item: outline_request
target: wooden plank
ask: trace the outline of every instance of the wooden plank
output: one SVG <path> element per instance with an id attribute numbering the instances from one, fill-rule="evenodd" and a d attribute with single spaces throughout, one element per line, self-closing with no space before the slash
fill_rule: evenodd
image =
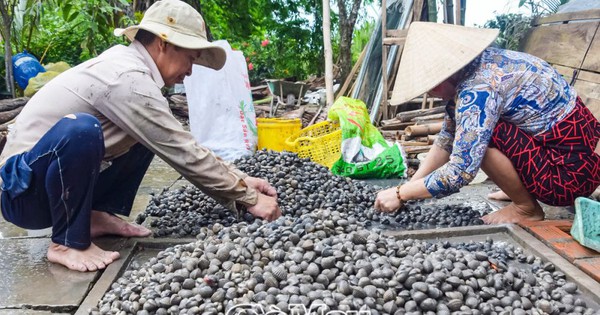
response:
<path id="1" fill-rule="evenodd" d="M 553 64 L 576 68 L 580 67 L 600 22 L 587 22 L 583 23 L 579 23 L 552 25 L 535 27 L 528 32 L 524 46 L 521 50 L 541 58 Z"/>
<path id="2" fill-rule="evenodd" d="M 581 67 L 583 70 L 587 70 L 591 71 L 600 72 L 600 29 L 597 30 L 593 40 L 589 49 L 585 57 L 585 59 Z"/>
<path id="3" fill-rule="evenodd" d="M 406 39 L 408 33 L 408 29 L 388 29 L 390 30 L 386 30 L 386 37 L 402 38 Z"/>
<path id="4" fill-rule="evenodd" d="M 587 102 L 585 100 L 584 102 L 588 108 L 596 118 L 597 119 L 600 121 L 600 100 L 596 99 L 588 99 Z"/>
<path id="5" fill-rule="evenodd" d="M 596 19 L 600 19 L 600 9 L 592 9 L 590 10 L 564 13 L 560 14 L 555 14 L 542 18 L 538 18 L 533 21 L 532 25 L 537 26 L 543 24 L 555 23 L 560 22 L 565 22 L 583 20 Z"/>
<path id="6" fill-rule="evenodd" d="M 572 79 L 574 71 L 576 70 L 575 68 L 567 67 L 559 65 L 552 65 L 558 72 L 558 73 L 562 75 L 566 81 L 570 83 Z"/>
<path id="7" fill-rule="evenodd" d="M 600 73 L 596 73 L 587 71 L 581 71 L 579 74 L 577 79 L 593 83 L 600 84 Z"/>
<path id="8" fill-rule="evenodd" d="M 600 119 L 600 74 L 586 71 L 581 71 L 576 82 L 575 82 L 574 86 L 580 97 L 596 118 Z"/>

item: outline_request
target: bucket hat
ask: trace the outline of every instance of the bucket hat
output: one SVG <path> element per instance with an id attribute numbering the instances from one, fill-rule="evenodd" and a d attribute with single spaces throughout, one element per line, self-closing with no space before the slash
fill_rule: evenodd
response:
<path id="1" fill-rule="evenodd" d="M 201 15 L 191 5 L 179 0 L 162 0 L 154 3 L 145 13 L 139 25 L 130 26 L 124 29 L 119 27 L 113 31 L 116 36 L 124 35 L 132 42 L 140 29 L 148 31 L 156 35 L 165 41 L 179 47 L 197 50 L 203 50 L 201 55 L 194 63 L 217 70 L 222 68 L 226 60 L 226 53 L 224 49 L 211 43 L 207 39 L 205 22 Z"/>
<path id="2" fill-rule="evenodd" d="M 455 25 L 430 22 L 413 22 L 409 27 L 406 41 L 398 70 L 390 104 L 397 105 L 404 103 L 434 88 L 457 72 L 473 60 L 497 38 L 499 31 L 496 29 L 488 29 L 474 28 Z"/>

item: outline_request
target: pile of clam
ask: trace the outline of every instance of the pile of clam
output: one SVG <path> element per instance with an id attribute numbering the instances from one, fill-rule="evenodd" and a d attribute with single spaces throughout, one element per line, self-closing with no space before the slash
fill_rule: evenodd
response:
<path id="1" fill-rule="evenodd" d="M 490 239 L 480 242 L 455 243 L 402 239 L 386 236 L 377 229 L 366 229 L 360 226 L 355 218 L 339 211 L 317 210 L 299 218 L 283 217 L 268 224 L 259 220 L 237 223 L 228 227 L 218 224 L 201 228 L 196 242 L 168 248 L 141 265 L 134 261 L 90 313 L 95 314 L 267 314 L 308 314 L 329 312 L 368 311 L 360 314 L 595 314 L 579 293 L 577 285 L 567 280 L 565 274 L 556 270 L 553 265 L 523 251 L 509 243 Z"/>
<path id="2" fill-rule="evenodd" d="M 387 226 L 409 230 L 414 229 L 475 225 L 484 223 L 480 220 L 482 213 L 465 206 L 433 205 L 424 205 L 418 202 L 409 204 L 406 209 L 394 215 L 380 214 L 372 208 L 379 187 L 369 185 L 364 182 L 333 175 L 327 168 L 288 152 L 258 151 L 255 155 L 240 159 L 235 163 L 239 169 L 252 176 L 266 179 L 277 189 L 279 203 L 284 216 L 297 218 L 319 209 L 344 212 L 348 216 L 352 216 L 364 226 L 383 224 Z M 185 186 L 153 196 L 145 211 L 135 220 L 140 223 L 144 222 L 148 217 L 152 217 L 151 225 L 156 237 L 166 236 L 173 237 L 194 236 L 198 234 L 201 227 L 218 223 L 228 226 L 235 222 L 245 221 L 250 223 L 255 219 L 249 212 L 238 219 L 222 206 L 193 186 Z"/>

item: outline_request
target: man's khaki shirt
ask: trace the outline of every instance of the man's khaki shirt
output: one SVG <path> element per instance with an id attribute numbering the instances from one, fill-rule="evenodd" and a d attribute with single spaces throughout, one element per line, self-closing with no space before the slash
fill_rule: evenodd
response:
<path id="1" fill-rule="evenodd" d="M 167 101 L 160 92 L 165 83 L 155 63 L 143 45 L 135 41 L 129 46 L 116 45 L 97 57 L 66 71 L 49 82 L 31 98 L 18 117 L 7 137 L 7 143 L 0 157 L 0 165 L 4 165 L 9 157 L 30 150 L 47 131 L 59 120 L 66 115 L 74 113 L 89 113 L 98 118 L 102 126 L 105 144 L 105 152 L 104 161 L 109 161 L 127 152 L 136 143 L 141 143 L 169 164 L 194 185 L 229 208 L 233 208 L 236 201 L 248 207 L 257 203 L 257 193 L 254 189 L 247 187 L 243 179 L 248 176 L 215 156 L 213 152 L 197 143 L 191 134 L 185 130 L 172 114 Z"/>

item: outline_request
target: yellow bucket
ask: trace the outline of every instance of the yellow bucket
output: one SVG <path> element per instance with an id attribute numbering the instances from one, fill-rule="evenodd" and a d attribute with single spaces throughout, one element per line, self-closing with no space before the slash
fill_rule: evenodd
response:
<path id="1" fill-rule="evenodd" d="M 289 149 L 285 142 L 288 137 L 302 129 L 302 123 L 299 118 L 295 119 L 265 118 L 257 118 L 258 142 L 258 149 L 266 149 L 276 151 L 290 150 Z"/>
<path id="2" fill-rule="evenodd" d="M 308 127 L 301 130 L 287 139 L 285 143 L 289 146 L 289 150 L 296 153 L 301 158 L 310 158 L 311 161 L 325 166 L 329 168 L 341 157 L 341 148 L 342 134 L 339 123 L 335 123 L 328 121 L 324 121 Z"/>

